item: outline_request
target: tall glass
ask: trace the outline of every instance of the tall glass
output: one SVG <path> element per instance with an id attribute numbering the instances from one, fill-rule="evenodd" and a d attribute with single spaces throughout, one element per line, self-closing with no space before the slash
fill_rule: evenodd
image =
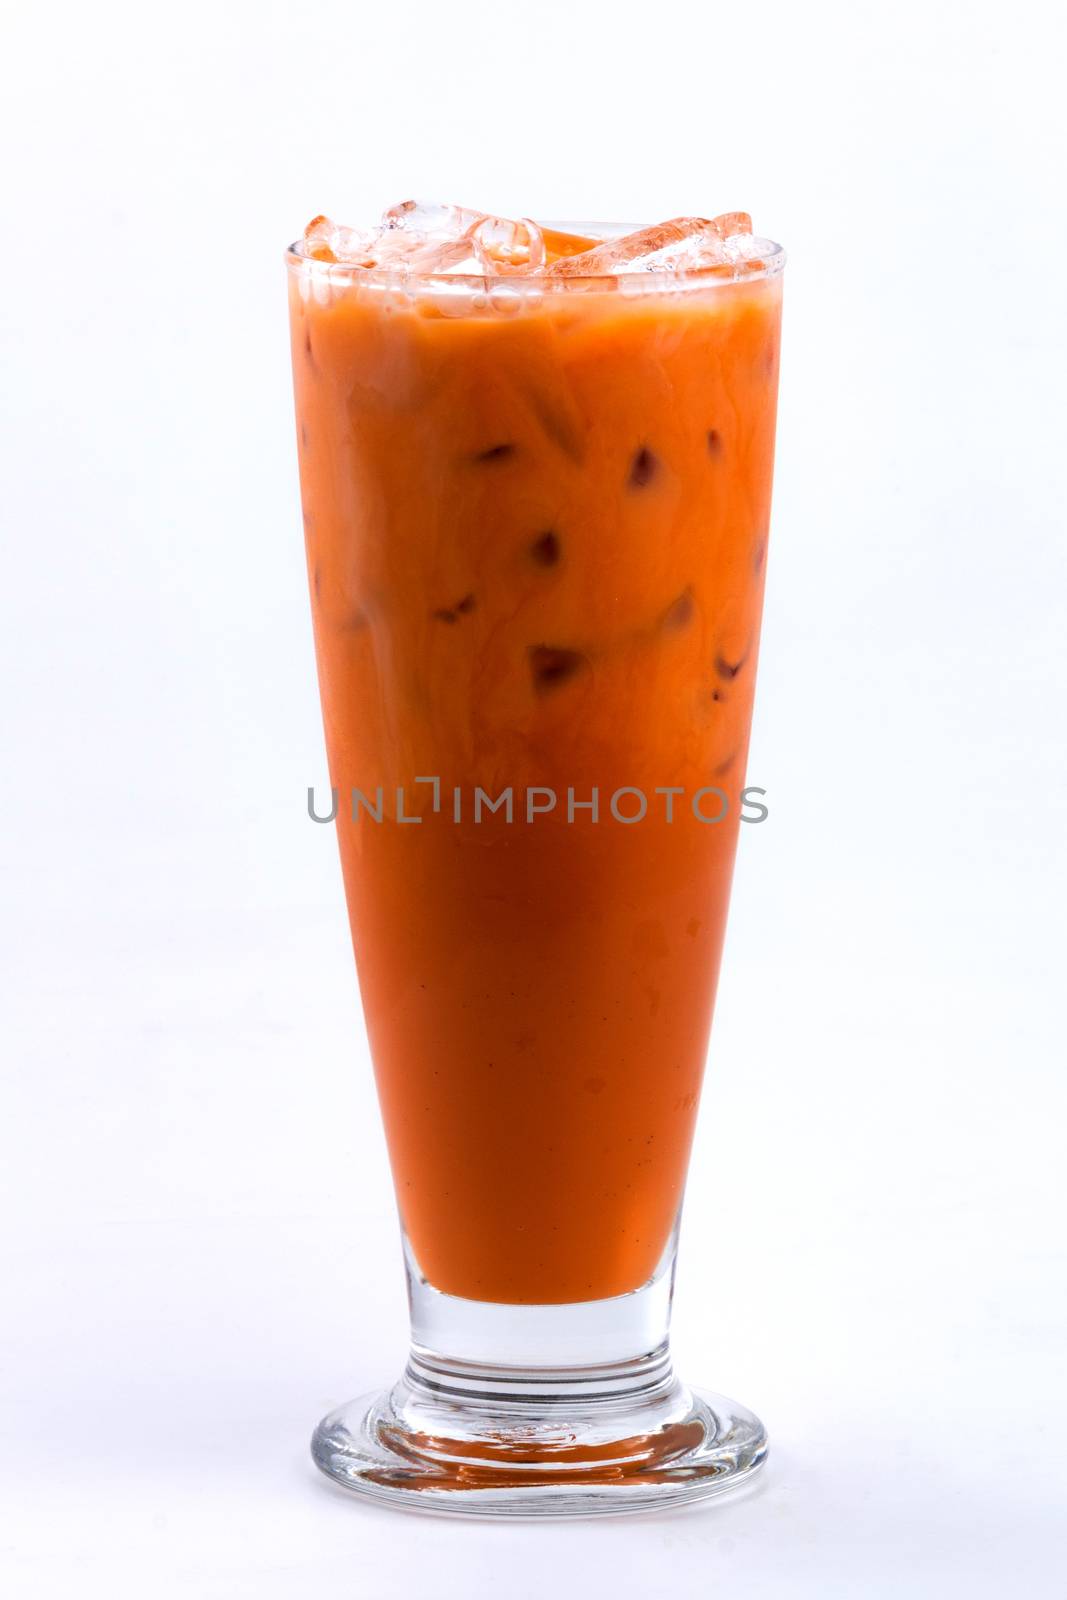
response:
<path id="1" fill-rule="evenodd" d="M 586 1514 L 688 1500 L 740 1484 L 763 1462 L 767 1438 L 757 1418 L 733 1402 L 686 1388 L 673 1373 L 667 1340 L 679 1216 L 704 1065 L 745 782 L 771 495 L 783 257 L 778 248 L 743 269 L 609 277 L 415 278 L 307 259 L 295 246 L 288 259 L 299 456 L 315 641 L 336 822 L 359 978 L 400 1215 L 411 1310 L 411 1356 L 395 1388 L 346 1405 L 322 1421 L 312 1441 L 316 1463 L 346 1487 L 417 1508 L 497 1515 Z"/>

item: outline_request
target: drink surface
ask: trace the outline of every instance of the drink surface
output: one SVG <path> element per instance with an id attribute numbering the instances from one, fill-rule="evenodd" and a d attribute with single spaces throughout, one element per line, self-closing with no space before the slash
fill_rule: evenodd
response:
<path id="1" fill-rule="evenodd" d="M 672 282 L 653 270 L 646 293 L 588 281 L 575 265 L 605 243 L 546 231 L 539 269 L 570 264 L 553 291 L 442 302 L 435 283 L 390 284 L 317 258 L 290 261 L 290 304 L 302 490 L 316 651 L 344 877 L 365 1012 L 401 1216 L 420 1269 L 436 1288 L 474 1299 L 541 1304 L 601 1298 L 635 1289 L 653 1274 L 679 1212 L 703 1072 L 744 784 L 766 554 L 777 381 L 781 277 L 758 272 Z"/>

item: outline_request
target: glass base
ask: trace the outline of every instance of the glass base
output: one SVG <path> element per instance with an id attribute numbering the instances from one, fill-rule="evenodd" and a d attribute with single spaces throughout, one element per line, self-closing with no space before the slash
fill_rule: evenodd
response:
<path id="1" fill-rule="evenodd" d="M 672 1370 L 668 1340 L 677 1236 L 676 1228 L 651 1279 L 632 1293 L 571 1304 L 509 1304 L 474 1301 L 444 1293 L 427 1282 L 405 1237 L 404 1241 L 413 1344 L 404 1376 L 391 1390 L 364 1396 L 327 1415 L 312 1437 L 312 1458 L 325 1473 L 347 1489 L 409 1509 L 498 1517 L 562 1517 L 658 1509 L 739 1488 L 750 1481 L 767 1456 L 766 1432 L 757 1417 L 731 1400 L 683 1387 Z"/>
<path id="2" fill-rule="evenodd" d="M 750 1482 L 767 1456 L 764 1427 L 750 1411 L 720 1396 L 689 1390 L 670 1375 L 655 1396 L 560 1393 L 531 1396 L 468 1394 L 461 1400 L 444 1389 L 434 1392 L 409 1370 L 393 1389 L 351 1402 L 325 1417 L 313 1436 L 312 1453 L 317 1466 L 344 1488 L 406 1509 L 494 1517 L 564 1517 L 654 1510 L 737 1489 Z M 540 1389 L 544 1374 L 536 1373 L 531 1380 Z"/>

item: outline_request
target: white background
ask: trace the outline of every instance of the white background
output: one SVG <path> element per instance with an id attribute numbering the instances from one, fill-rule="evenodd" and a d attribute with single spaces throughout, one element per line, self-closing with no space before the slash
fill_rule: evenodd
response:
<path id="1" fill-rule="evenodd" d="M 1062 69 L 1052 5 L 967 3 L 489 3 L 119 4 L 10 6 L 3 75 L 3 701 L 6 1044 L 0 1129 L 0 1590 L 12 1597 L 197 1597 L 647 1595 L 759 1597 L 1061 1596 L 1067 1579 L 1062 1545 L 1065 1316 L 1062 1189 L 1064 267 Z M 398 1370 L 406 1321 L 392 1201 L 361 1025 L 332 833 L 306 821 L 305 786 L 325 779 L 301 545 L 281 249 L 317 210 L 360 223 L 409 193 L 530 215 L 656 217 L 743 207 L 790 249 L 778 477 L 756 733 L 749 774 L 770 793 L 770 822 L 745 832 L 683 1245 L 675 1343 L 684 1373 L 753 1404 L 771 1427 L 774 1454 L 758 1494 L 667 1516 L 539 1528 L 408 1519 L 345 1498 L 312 1471 L 306 1439 L 320 1412 Z"/>

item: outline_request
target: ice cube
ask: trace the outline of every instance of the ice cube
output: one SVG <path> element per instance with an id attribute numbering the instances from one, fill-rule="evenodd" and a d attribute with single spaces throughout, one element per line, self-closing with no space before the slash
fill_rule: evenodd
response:
<path id="1" fill-rule="evenodd" d="M 650 272 L 695 272 L 719 265 L 726 260 L 726 244 L 711 223 L 689 234 L 684 238 L 647 254 L 628 261 L 621 270 L 629 273 Z"/>
<path id="2" fill-rule="evenodd" d="M 439 203 L 409 200 L 385 210 L 380 227 L 386 232 L 398 230 L 419 236 L 424 239 L 441 241 L 456 240 L 466 236 L 475 225 L 482 220 L 485 214 L 465 207 Z"/>
<path id="3" fill-rule="evenodd" d="M 304 253 L 310 258 L 320 260 L 336 260 L 332 243 L 337 227 L 323 214 L 312 219 L 307 225 L 304 231 Z"/>
<path id="4" fill-rule="evenodd" d="M 752 218 L 745 212 L 727 212 L 715 218 L 713 224 L 722 240 L 722 260 L 732 271 L 734 278 L 759 270 L 763 261 L 774 253 L 774 248 L 768 241 L 752 237 Z"/>
<path id="5" fill-rule="evenodd" d="M 564 232 L 543 226 L 542 231 L 546 253 L 546 259 L 553 261 L 561 257 L 569 257 L 594 248 L 598 242 L 594 237 Z"/>
<path id="6" fill-rule="evenodd" d="M 640 269 L 643 259 L 680 245 L 691 236 L 713 228 L 708 219 L 682 217 L 635 231 L 618 239 L 605 241 L 593 249 L 557 260 L 548 270 L 555 276 L 606 276 Z"/>
<path id="7" fill-rule="evenodd" d="M 545 245 L 542 229 L 528 217 L 515 221 L 494 216 L 488 216 L 481 219 L 472 229 L 471 236 L 478 261 L 486 274 L 536 273 L 543 267 L 545 258 Z"/>
<path id="8" fill-rule="evenodd" d="M 732 267 L 734 276 L 738 277 L 762 271 L 764 262 L 775 254 L 776 246 L 770 241 L 754 237 L 750 234 L 736 234 L 725 240 L 722 246 L 726 262 Z"/>
<path id="9" fill-rule="evenodd" d="M 714 219 L 711 225 L 723 240 L 739 235 L 752 235 L 752 219 L 748 213 L 736 211 L 721 214 Z"/>
<path id="10" fill-rule="evenodd" d="M 483 220 L 485 214 L 463 207 L 429 202 L 408 201 L 387 210 L 383 215 L 378 237 L 378 257 L 380 265 L 395 270 L 433 274 L 466 270 L 479 271 L 471 241 L 472 230 Z"/>
<path id="11" fill-rule="evenodd" d="M 399 232 L 380 236 L 377 243 L 378 265 L 385 269 L 408 273 L 440 274 L 462 270 L 463 264 L 473 261 L 471 242 L 468 238 L 442 239 L 427 238 L 414 234 Z M 476 263 L 470 270 L 478 271 Z"/>
<path id="12" fill-rule="evenodd" d="M 304 254 L 312 259 L 328 262 L 338 262 L 368 267 L 376 264 L 375 233 L 344 228 L 321 214 L 310 222 L 304 232 Z"/>

